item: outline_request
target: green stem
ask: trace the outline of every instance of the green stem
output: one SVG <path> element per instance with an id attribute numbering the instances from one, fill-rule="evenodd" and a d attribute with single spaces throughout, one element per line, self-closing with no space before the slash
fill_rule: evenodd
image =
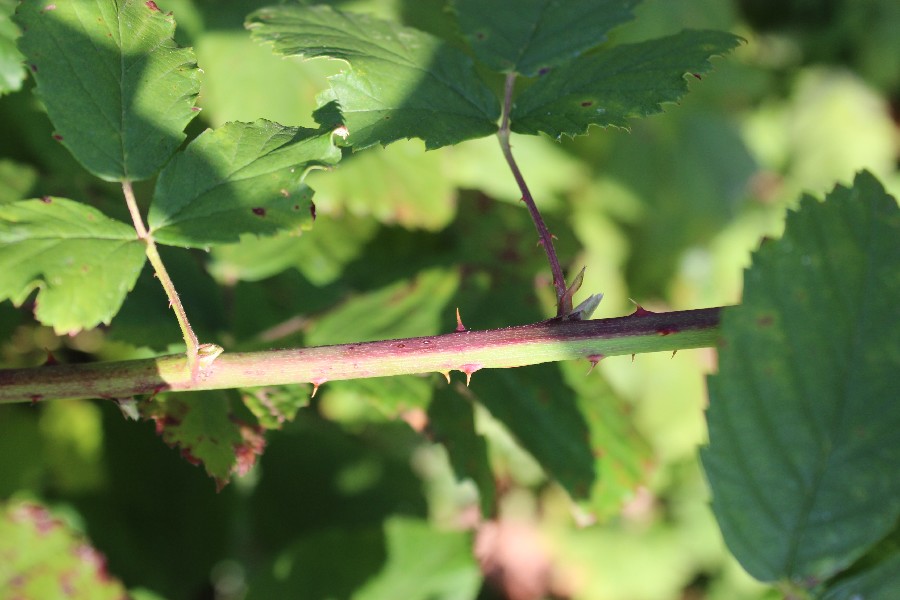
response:
<path id="1" fill-rule="evenodd" d="M 128 209 L 131 215 L 138 237 L 146 244 L 146 254 L 168 298 L 170 305 L 174 311 L 186 345 L 187 369 L 195 379 L 199 371 L 198 353 L 200 346 L 198 339 L 191 326 L 186 313 L 176 289 L 163 263 L 152 235 L 148 231 L 144 224 L 137 205 L 131 182 L 126 180 L 122 183 L 122 187 Z"/>
<path id="2" fill-rule="evenodd" d="M 563 300 L 567 290 L 564 275 L 553 244 L 553 237 L 546 226 L 522 174 L 513 156 L 510 143 L 510 114 L 516 73 L 512 72 L 506 75 L 501 124 L 497 134 L 503 154 L 522 195 L 522 200 L 525 204 L 530 214 L 538 233 L 540 242 L 546 253 L 551 270 L 557 297 L 557 317 L 566 317 L 566 311 Z"/>
<path id="3" fill-rule="evenodd" d="M 223 354 L 200 370 L 199 376 L 191 376 L 185 355 L 172 355 L 149 359 L 104 363 L 47 366 L 22 369 L 0 370 L 0 403 L 29 402 L 62 398 L 122 398 L 165 391 L 205 390 L 303 383 L 319 385 L 328 381 L 458 370 L 469 376 L 480 369 L 514 367 L 573 359 L 586 359 L 593 365 L 603 357 L 713 346 L 717 341 L 720 307 L 665 313 L 638 312 L 628 317 L 582 321 L 554 319 L 533 324 L 486 331 L 466 331 L 434 336 L 297 349 Z"/>

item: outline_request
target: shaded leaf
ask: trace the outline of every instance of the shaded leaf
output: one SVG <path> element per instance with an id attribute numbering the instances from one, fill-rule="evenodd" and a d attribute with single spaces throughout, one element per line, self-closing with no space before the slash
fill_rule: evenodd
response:
<path id="1" fill-rule="evenodd" d="M 11 202 L 24 199 L 28 196 L 37 179 L 37 173 L 36 169 L 29 165 L 12 161 L 3 158 L 0 162 L 0 204 Z"/>
<path id="2" fill-rule="evenodd" d="M 0 299 L 11 299 L 16 306 L 21 305 L 36 287 L 38 291 L 35 314 L 40 322 L 51 326 L 59 333 L 75 332 L 109 322 L 119 309 L 128 291 L 132 288 L 145 260 L 144 247 L 138 240 L 133 228 L 105 216 L 96 209 L 67 199 L 46 197 L 42 200 L 30 200 L 0 205 Z"/>
<path id="3" fill-rule="evenodd" d="M 505 72 L 516 72 L 529 77 L 535 76 L 542 70 L 562 64 L 605 41 L 608 30 L 633 18 L 632 9 L 639 0 L 521 0 L 514 2 L 499 0 L 454 0 L 453 5 L 457 12 L 458 21 L 466 40 L 479 58 L 495 70 Z"/>
<path id="4" fill-rule="evenodd" d="M 709 378 L 710 406 L 708 413 L 710 444 L 701 454 L 713 493 L 713 509 L 729 547 L 748 572 L 762 580 L 821 581 L 848 567 L 894 527 L 900 514 L 900 479 L 885 474 L 895 472 L 900 460 L 900 382 L 896 375 L 900 361 L 900 321 L 892 318 L 900 291 L 900 209 L 871 174 L 864 172 L 858 175 L 852 188 L 836 187 L 823 204 L 805 197 L 798 211 L 789 214 L 783 239 L 764 245 L 754 256 L 753 265 L 746 273 L 743 305 L 725 311 L 719 373 Z"/>
<path id="5" fill-rule="evenodd" d="M 388 598 L 402 598 L 406 600 L 462 600 L 476 597 L 481 582 L 481 572 L 472 554 L 472 544 L 471 533 L 455 531 L 438 531 L 424 521 L 400 517 L 392 517 L 384 524 L 387 549 L 387 561 L 385 567 L 376 577 L 365 584 L 354 597 L 359 600 L 378 600 Z"/>
<path id="6" fill-rule="evenodd" d="M 454 472 L 458 479 L 471 479 L 478 489 L 482 514 L 486 519 L 495 514 L 496 487 L 488 456 L 487 444 L 485 438 L 476 432 L 474 408 L 470 399 L 464 397 L 459 391 L 448 386 L 438 387 L 428 408 L 429 428 L 435 440 L 445 446 Z"/>
<path id="7" fill-rule="evenodd" d="M 282 126 L 265 120 L 252 123 L 229 123 L 215 130 L 207 130 L 195 139 L 164 168 L 157 182 L 147 221 L 157 241 L 167 244 L 195 247 L 238 241 L 240 234 L 271 235 L 281 231 L 297 231 L 310 225 L 314 219 L 313 191 L 300 182 L 310 167 L 334 164 L 340 160 L 340 151 L 334 146 L 331 132 Z"/>
<path id="8" fill-rule="evenodd" d="M 402 138 L 422 138 L 428 150 L 491 134 L 497 130 L 496 122 L 500 115 L 499 104 L 494 94 L 475 74 L 471 59 L 435 37 L 420 31 L 365 15 L 346 13 L 324 6 L 279 6 L 262 9 L 250 15 L 247 25 L 257 40 L 272 42 L 275 52 L 288 56 L 329 57 L 349 62 L 351 70 L 330 78 L 331 90 L 322 96 L 322 105 L 336 100 L 350 135 L 347 142 L 358 150 L 378 143 L 385 145 Z"/>
<path id="9" fill-rule="evenodd" d="M 900 586 L 900 527 L 885 540 L 876 545 L 873 551 L 827 587 L 826 591 L 822 596 L 823 600 L 892 600 Z"/>
<path id="10" fill-rule="evenodd" d="M 184 139 L 183 129 L 196 114 L 194 103 L 199 87 L 199 74 L 192 50 L 179 48 L 172 39 L 175 25 L 172 15 L 162 12 L 154 3 L 137 0 L 62 0 L 55 3 L 23 2 L 15 18 L 24 31 L 18 45 L 25 55 L 37 84 L 37 89 L 56 130 L 55 136 L 88 171 L 107 181 L 146 179 L 155 175 Z"/>
<path id="11" fill-rule="evenodd" d="M 298 600 L 320 600 L 324 598 L 352 598 L 356 590 L 377 573 L 386 560 L 385 535 L 380 527 L 369 526 L 355 528 L 337 527 L 309 533 L 298 538 L 281 551 L 256 577 L 251 579 L 249 586 L 254 596 L 260 598 L 290 598 Z"/>
<path id="12" fill-rule="evenodd" d="M 740 44 L 740 38 L 729 33 L 713 31 L 684 31 L 675 35 L 633 44 L 625 44 L 579 58 L 542 76 L 515 99 L 511 115 L 511 129 L 517 133 L 535 134 L 543 132 L 555 138 L 585 134 L 590 125 L 627 127 L 629 118 L 651 115 L 661 111 L 663 103 L 676 101 L 688 92 L 685 73 L 702 74 L 711 70 L 710 56 L 723 54 Z"/>
<path id="13" fill-rule="evenodd" d="M 214 391 L 210 392 L 189 392 L 158 397 L 140 405 L 142 417 L 155 420 L 157 433 L 167 445 L 178 448 L 185 460 L 196 465 L 202 465 L 209 476 L 215 480 L 217 489 L 221 490 L 230 480 L 233 474 L 244 475 L 252 467 L 265 446 L 265 441 L 258 427 L 234 420 L 231 413 L 231 398 L 228 392 Z"/>
<path id="14" fill-rule="evenodd" d="M 0 507 L 0 589 L 5 598 L 71 598 L 75 600 L 117 600 L 127 595 L 121 582 L 110 576 L 106 569 L 106 558 L 98 551 L 78 532 L 43 505 L 30 502 L 11 502 Z"/>
<path id="15" fill-rule="evenodd" d="M 476 397 L 496 419 L 503 423 L 516 438 L 524 449 L 533 456 L 551 478 L 557 481 L 575 498 L 587 498 L 595 481 L 594 460 L 590 444 L 590 432 L 586 422 L 575 401 L 573 392 L 563 381 L 557 365 L 547 364 L 512 370 L 489 370 L 473 375 L 471 388 Z"/>
<path id="16" fill-rule="evenodd" d="M 402 421 L 366 424 L 352 432 L 344 429 L 338 424 L 315 415 L 311 410 L 300 410 L 293 422 L 269 434 L 269 443 L 260 465 L 260 479 L 250 502 L 257 538 L 263 548 L 279 549 L 289 545 L 300 536 L 333 528 L 354 529 L 379 525 L 390 515 L 402 514 L 425 518 L 428 508 L 422 494 L 422 481 L 411 468 L 410 456 L 423 440 Z M 285 498 L 292 501 L 286 506 Z"/>

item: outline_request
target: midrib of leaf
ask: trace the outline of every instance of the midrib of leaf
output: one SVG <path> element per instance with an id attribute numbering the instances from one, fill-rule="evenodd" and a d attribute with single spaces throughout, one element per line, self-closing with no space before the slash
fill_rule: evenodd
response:
<path id="1" fill-rule="evenodd" d="M 127 118 L 127 109 L 125 105 L 125 84 L 127 71 L 125 63 L 125 54 L 123 48 L 123 37 L 121 13 L 117 5 L 116 16 L 116 23 L 118 31 L 118 48 L 120 71 L 118 79 L 119 86 L 120 118 L 120 126 L 118 130 L 118 135 L 122 164 L 122 172 L 128 175 L 127 170 L 128 163 L 125 140 L 125 130 Z"/>
<path id="2" fill-rule="evenodd" d="M 528 38 L 524 44 L 520 48 L 514 64 L 518 67 L 525 52 L 529 47 L 533 40 L 536 32 L 538 29 L 538 25 L 542 20 L 547 9 L 548 4 L 545 1 L 541 8 L 540 17 L 533 24 L 530 30 Z"/>

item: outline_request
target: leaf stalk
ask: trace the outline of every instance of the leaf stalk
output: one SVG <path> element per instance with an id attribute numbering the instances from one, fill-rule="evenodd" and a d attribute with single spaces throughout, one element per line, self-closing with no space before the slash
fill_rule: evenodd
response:
<path id="1" fill-rule="evenodd" d="M 497 134 L 503 154 L 522 195 L 522 199 L 530 214 L 539 236 L 539 240 L 545 251 L 552 272 L 553 282 L 557 297 L 557 318 L 566 316 L 566 310 L 564 300 L 567 289 L 563 272 L 553 244 L 553 237 L 546 225 L 512 153 L 510 142 L 510 115 L 512 104 L 512 98 L 516 76 L 515 71 L 507 74 L 505 82 L 501 124 Z"/>
<path id="2" fill-rule="evenodd" d="M 138 237 L 146 246 L 146 255 L 167 295 L 170 305 L 174 311 L 186 345 L 187 369 L 193 378 L 197 377 L 199 370 L 198 352 L 200 348 L 199 341 L 191 326 L 184 308 L 174 284 L 169 275 L 160 256 L 153 237 L 145 226 L 138 207 L 131 182 L 125 179 L 122 183 L 123 194 Z"/>

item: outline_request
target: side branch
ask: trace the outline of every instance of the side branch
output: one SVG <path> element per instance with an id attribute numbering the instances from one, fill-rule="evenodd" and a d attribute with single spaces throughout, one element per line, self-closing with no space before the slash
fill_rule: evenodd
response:
<path id="1" fill-rule="evenodd" d="M 586 359 L 595 365 L 603 357 L 714 346 L 717 339 L 721 307 L 665 313 L 638 312 L 626 317 L 583 321 L 554 319 L 532 324 L 485 331 L 463 331 L 433 336 L 328 346 L 243 353 L 224 353 L 199 373 L 199 377 L 191 377 L 184 355 L 171 355 L 148 359 L 103 363 L 46 366 L 33 368 L 0 370 L 0 403 L 31 402 L 62 398 L 123 398 L 166 391 L 206 390 L 303 383 L 322 384 L 328 381 L 458 370 L 469 376 L 480 369 L 514 367 L 573 359 Z"/>

